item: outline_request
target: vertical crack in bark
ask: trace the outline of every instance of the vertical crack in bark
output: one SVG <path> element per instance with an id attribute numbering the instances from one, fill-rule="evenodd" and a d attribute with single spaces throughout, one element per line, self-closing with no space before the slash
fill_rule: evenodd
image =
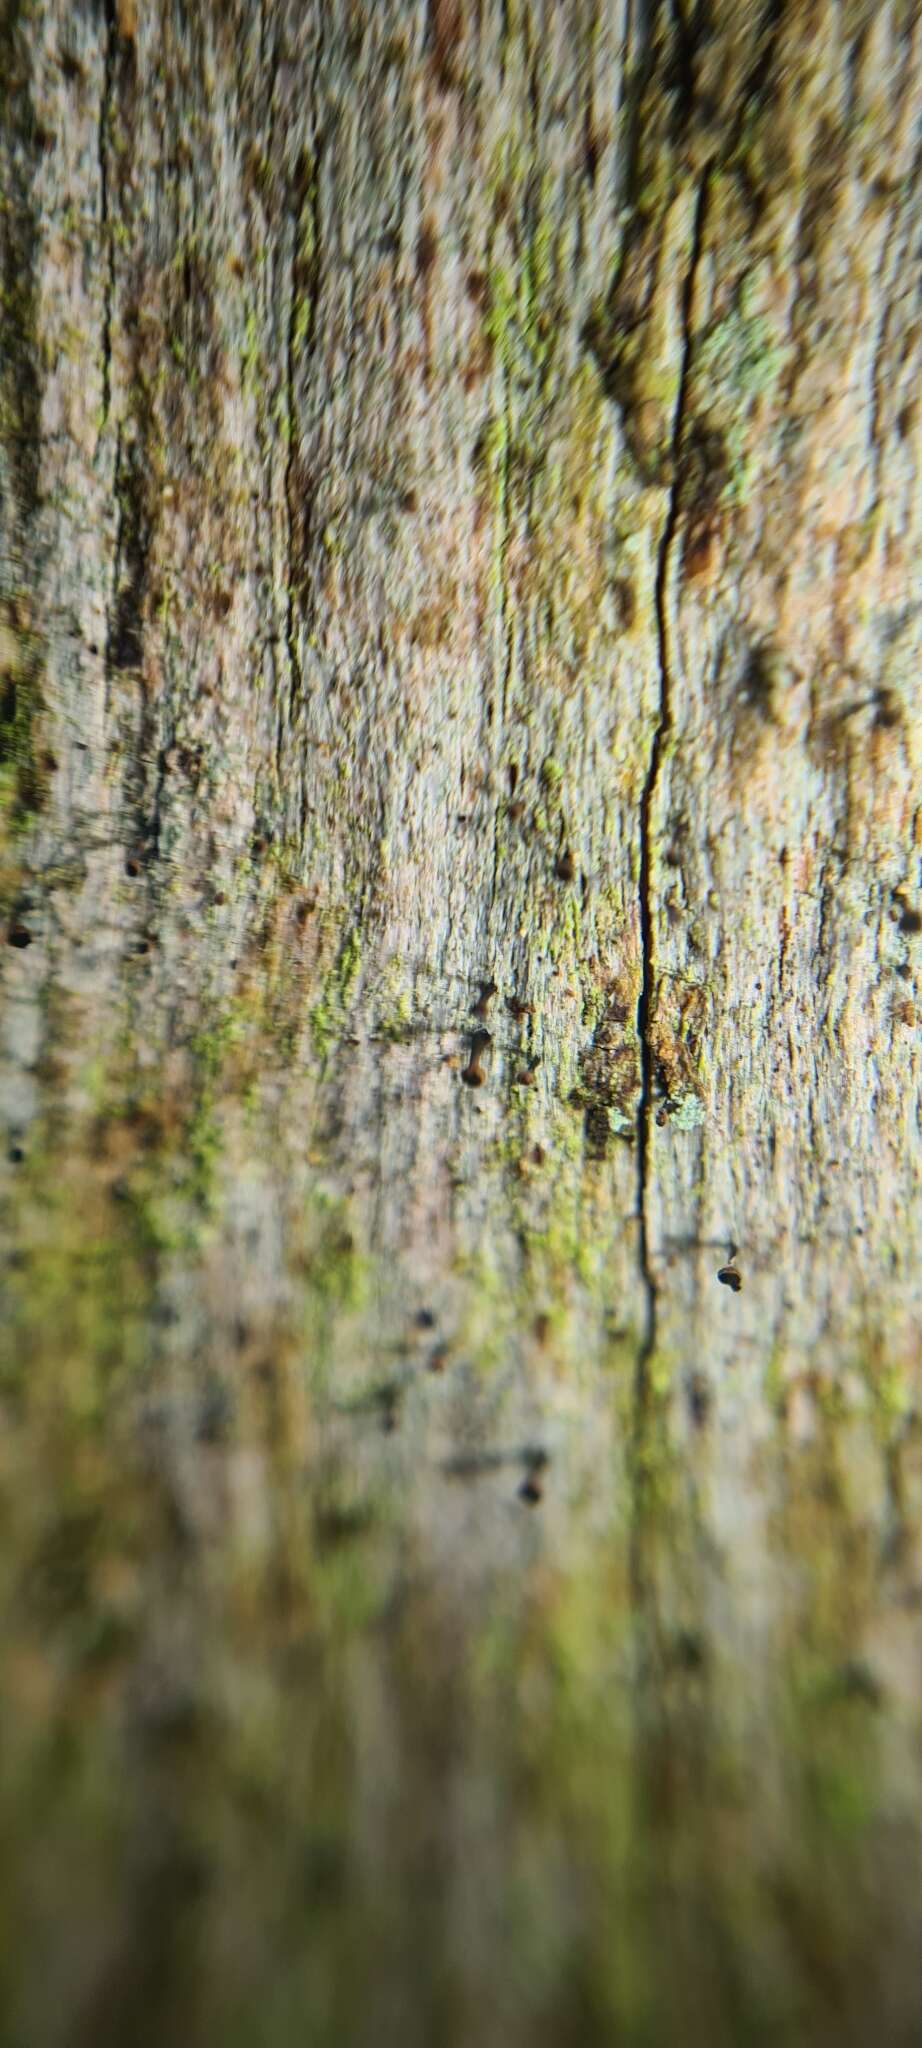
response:
<path id="1" fill-rule="evenodd" d="M 98 441 L 108 422 L 111 399 L 111 326 L 114 295 L 114 244 L 109 221 L 109 137 L 114 75 L 117 28 L 115 13 L 115 0 L 106 0 L 104 70 L 98 137 L 100 197 L 100 234 L 106 268 L 103 297 L 102 350 L 102 396 Z"/>
<path id="2" fill-rule="evenodd" d="M 681 509 L 681 466 L 689 375 L 693 348 L 692 317 L 696 275 L 702 247 L 710 177 L 710 165 L 701 174 L 682 308 L 682 356 L 672 435 L 670 499 L 659 550 L 655 589 L 660 688 L 658 713 L 641 800 L 639 902 L 642 961 L 642 974 L 637 1017 L 641 1067 L 641 1087 L 637 1124 L 639 1258 L 645 1294 L 645 1328 L 638 1363 L 638 1393 L 643 1397 L 657 1332 L 657 1285 L 650 1257 L 648 1206 L 651 1181 L 651 1119 L 655 1063 L 650 1030 L 654 991 L 654 933 L 652 863 L 653 809 L 660 771 L 673 720 L 673 698 L 668 613 L 670 568 Z"/>
<path id="3" fill-rule="evenodd" d="M 113 469 L 113 492 L 117 513 L 111 589 L 106 609 L 106 635 L 104 647 L 104 720 L 108 720 L 111 692 L 111 681 L 114 663 L 115 630 L 122 563 L 124 551 L 125 520 L 124 485 L 122 470 L 122 426 L 120 421 L 116 428 L 116 442 Z"/>
<path id="4" fill-rule="evenodd" d="M 694 104 L 695 86 L 695 58 L 699 32 L 693 18 L 695 11 L 693 6 L 688 16 L 682 0 L 671 0 L 670 12 L 674 37 L 674 45 L 680 98 L 685 116 L 689 115 Z"/>

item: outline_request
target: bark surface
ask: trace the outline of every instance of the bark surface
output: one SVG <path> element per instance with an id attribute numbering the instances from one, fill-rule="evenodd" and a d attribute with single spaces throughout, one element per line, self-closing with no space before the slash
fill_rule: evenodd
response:
<path id="1" fill-rule="evenodd" d="M 235 1 L 1 0 L 0 27 L 0 1221 L 0 1995 L 10 2040 L 41 2048 L 86 2042 L 627 2043 L 916 2041 L 922 1865 L 919 986 L 922 904 L 919 535 L 921 14 L 911 0 L 632 5 L 632 0 Z"/>

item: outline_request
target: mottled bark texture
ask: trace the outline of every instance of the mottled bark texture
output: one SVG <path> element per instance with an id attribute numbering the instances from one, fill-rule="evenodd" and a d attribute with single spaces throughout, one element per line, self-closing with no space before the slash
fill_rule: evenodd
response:
<path id="1" fill-rule="evenodd" d="M 922 1455 L 919 1404 L 921 798 L 919 784 L 920 9 L 910 0 L 285 0 L 2 0 L 0 7 L 0 987 L 3 1246 L 0 1351 L 0 1996 L 10 2043 L 439 2044 L 908 2043 L 920 2038 Z"/>

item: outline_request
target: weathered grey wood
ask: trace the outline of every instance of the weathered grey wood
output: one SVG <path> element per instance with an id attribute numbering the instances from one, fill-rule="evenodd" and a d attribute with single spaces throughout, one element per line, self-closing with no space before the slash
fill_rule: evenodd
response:
<path id="1" fill-rule="evenodd" d="M 606 0 L 199 6 L 6 1 L 0 8 L 0 837 L 3 1202 L 0 1542 L 0 1994 L 11 2041 L 554 2041 L 914 2041 L 919 2031 L 919 1056 L 922 847 L 919 801 L 919 11 L 907 0 L 637 7 Z"/>

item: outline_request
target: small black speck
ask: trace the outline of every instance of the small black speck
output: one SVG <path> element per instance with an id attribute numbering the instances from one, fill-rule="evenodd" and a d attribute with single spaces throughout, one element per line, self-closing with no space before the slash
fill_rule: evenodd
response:
<path id="1" fill-rule="evenodd" d="M 733 1266 L 726 1266 L 718 1270 L 717 1277 L 719 1282 L 728 1287 L 735 1293 L 739 1293 L 742 1283 L 740 1274 Z"/>
<path id="2" fill-rule="evenodd" d="M 854 1659 L 842 1664 L 836 1676 L 836 1689 L 843 1698 L 860 1701 L 870 1707 L 879 1707 L 883 1702 L 883 1688 L 870 1667 L 862 1659 Z"/>
<path id="3" fill-rule="evenodd" d="M 24 1149 L 16 1143 L 9 1147 L 8 1154 L 8 1158 L 11 1163 L 16 1164 L 22 1163 L 25 1157 Z"/>
<path id="4" fill-rule="evenodd" d="M 677 1666 L 688 1671 L 696 1671 L 701 1669 L 706 1659 L 705 1646 L 701 1638 L 695 1631 L 682 1629 L 678 1632 L 674 1644 L 674 1659 Z"/>
<path id="5" fill-rule="evenodd" d="M 909 935 L 917 935 L 922 929 L 922 915 L 919 911 L 906 907 L 902 912 L 899 921 L 899 927 L 902 932 Z"/>
<path id="6" fill-rule="evenodd" d="M 205 1389 L 200 1403 L 196 1426 L 196 1437 L 199 1442 L 213 1445 L 221 1443 L 226 1437 L 232 1417 L 232 1401 L 227 1389 L 218 1382 L 213 1382 Z"/>
<path id="7" fill-rule="evenodd" d="M 522 1482 L 518 1489 L 519 1498 L 531 1505 L 537 1505 L 543 1499 L 543 1488 L 539 1480 L 531 1473 Z"/>
<path id="8" fill-rule="evenodd" d="M 32 942 L 32 934 L 24 924 L 18 919 L 14 919 L 9 926 L 8 935 L 9 944 L 19 949 L 26 949 Z"/>
<path id="9" fill-rule="evenodd" d="M 433 1329 L 436 1324 L 436 1316 L 431 1309 L 424 1307 L 417 1311 L 414 1321 L 417 1328 L 422 1329 Z"/>
<path id="10" fill-rule="evenodd" d="M 711 1408 L 711 1390 L 703 1374 L 696 1372 L 691 1377 L 688 1384 L 688 1397 L 690 1414 L 693 1424 L 698 1428 L 704 1427 L 708 1420 Z"/>

